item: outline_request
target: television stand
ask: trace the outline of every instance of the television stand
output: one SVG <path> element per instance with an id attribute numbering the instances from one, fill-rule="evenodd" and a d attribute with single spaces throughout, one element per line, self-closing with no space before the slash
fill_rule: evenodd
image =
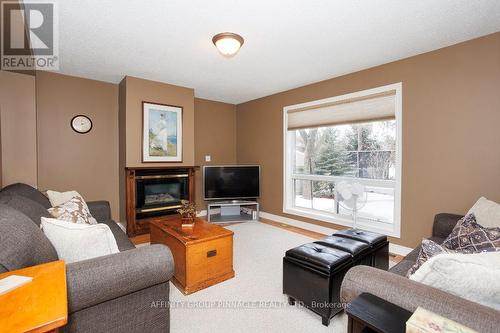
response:
<path id="1" fill-rule="evenodd" d="M 219 224 L 237 222 L 259 221 L 259 204 L 257 201 L 247 200 L 227 200 L 229 201 L 209 202 L 207 205 L 207 219 L 209 223 L 215 223 Z M 220 209 L 219 213 L 213 211 L 216 209 Z"/>

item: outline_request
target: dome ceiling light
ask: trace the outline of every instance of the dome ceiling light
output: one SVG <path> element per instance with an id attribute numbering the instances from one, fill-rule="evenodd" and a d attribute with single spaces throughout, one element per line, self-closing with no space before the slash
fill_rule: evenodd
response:
<path id="1" fill-rule="evenodd" d="M 212 41 L 222 55 L 226 57 L 231 57 L 235 55 L 239 50 L 244 43 L 244 39 L 239 35 L 234 33 L 228 32 L 223 32 L 225 33 L 220 33 L 216 35 L 212 38 Z"/>

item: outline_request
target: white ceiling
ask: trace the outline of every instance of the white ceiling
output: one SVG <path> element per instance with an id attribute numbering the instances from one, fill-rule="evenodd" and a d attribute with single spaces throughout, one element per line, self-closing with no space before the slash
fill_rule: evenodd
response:
<path id="1" fill-rule="evenodd" d="M 60 69 L 61 73 L 117 83 L 126 75 L 135 76 L 193 88 L 197 97 L 233 103 L 238 103 L 433 50 L 495 32 L 500 31 L 500 0 L 494 0 L 281 0 L 248 0 L 244 1 L 200 0 L 56 0 L 59 6 L 60 42 Z M 218 53 L 210 40 L 214 34 L 226 31 L 236 32 L 245 38 L 245 44 L 234 58 L 226 59 Z"/>

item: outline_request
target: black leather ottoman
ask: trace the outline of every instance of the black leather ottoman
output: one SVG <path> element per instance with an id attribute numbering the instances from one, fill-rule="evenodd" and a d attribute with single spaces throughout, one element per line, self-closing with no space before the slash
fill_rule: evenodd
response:
<path id="1" fill-rule="evenodd" d="M 283 293 L 289 296 L 289 304 L 295 304 L 295 300 L 321 316 L 323 325 L 328 326 L 331 318 L 342 311 L 343 307 L 340 303 L 340 287 L 345 274 L 350 268 L 356 265 L 368 265 L 387 270 L 388 266 L 388 242 L 386 236 L 375 233 L 349 229 L 338 232 L 322 240 L 312 243 L 303 245 L 287 251 L 283 260 Z"/>
<path id="2" fill-rule="evenodd" d="M 371 258 L 370 263 L 364 263 L 367 265 L 381 269 L 385 270 L 389 270 L 389 262 L 388 258 L 389 252 L 389 243 L 386 236 L 377 233 L 361 230 L 349 229 L 345 229 L 337 232 L 333 235 L 356 240 L 366 243 L 370 246 L 370 250 L 368 256 Z"/>

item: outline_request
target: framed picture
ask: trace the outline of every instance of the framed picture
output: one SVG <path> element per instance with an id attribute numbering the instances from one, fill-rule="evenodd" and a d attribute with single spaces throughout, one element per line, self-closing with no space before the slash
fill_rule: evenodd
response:
<path id="1" fill-rule="evenodd" d="M 152 103 L 147 102 L 143 102 L 143 153 L 142 162 L 182 162 L 182 107 L 176 106 Z"/>

